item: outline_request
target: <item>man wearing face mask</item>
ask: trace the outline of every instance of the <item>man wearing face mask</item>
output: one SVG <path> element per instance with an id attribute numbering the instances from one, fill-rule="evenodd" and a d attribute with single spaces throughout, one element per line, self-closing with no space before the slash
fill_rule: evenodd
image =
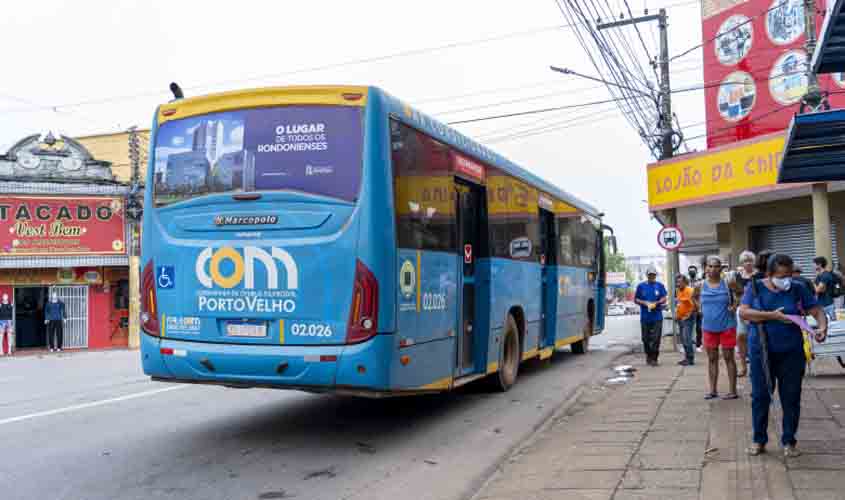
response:
<path id="1" fill-rule="evenodd" d="M 66 320 L 66 313 L 65 304 L 59 300 L 57 293 L 53 292 L 51 295 L 50 300 L 45 306 L 45 325 L 47 325 L 47 329 L 48 343 L 50 352 L 62 351 L 63 335 L 63 327 Z"/>
<path id="2" fill-rule="evenodd" d="M 13 325 L 12 321 L 13 317 L 13 311 L 12 304 L 10 303 L 8 294 L 4 293 L 0 302 L 0 354 L 9 355 L 12 353 L 13 347 L 13 341 L 12 337 L 13 331 Z"/>
<path id="3" fill-rule="evenodd" d="M 792 278 L 793 262 L 789 255 L 775 254 L 768 259 L 767 278 L 760 280 L 755 280 L 746 288 L 740 308 L 740 316 L 751 323 L 748 341 L 751 364 L 753 444 L 748 448 L 748 454 L 757 455 L 765 451 L 768 438 L 768 422 L 771 393 L 777 387 L 783 415 L 781 442 L 786 458 L 799 456 L 796 437 L 800 414 L 802 381 L 806 364 L 801 327 L 792 320 L 805 314 L 810 314 L 817 320 L 818 328 L 814 334 L 816 342 L 824 342 L 827 335 L 827 317 L 812 291 Z M 763 350 L 764 340 L 767 351 Z M 769 358 L 763 357 L 766 351 Z"/>

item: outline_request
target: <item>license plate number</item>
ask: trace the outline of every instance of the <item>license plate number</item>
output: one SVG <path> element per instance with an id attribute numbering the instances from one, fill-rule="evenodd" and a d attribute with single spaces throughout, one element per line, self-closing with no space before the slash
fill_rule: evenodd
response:
<path id="1" fill-rule="evenodd" d="M 227 336 L 238 337 L 267 337 L 266 324 L 242 323 L 228 323 L 226 327 Z"/>

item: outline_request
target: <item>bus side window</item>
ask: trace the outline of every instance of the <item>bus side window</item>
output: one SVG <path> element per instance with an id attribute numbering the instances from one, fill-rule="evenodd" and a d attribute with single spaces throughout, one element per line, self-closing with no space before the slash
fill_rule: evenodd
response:
<path id="1" fill-rule="evenodd" d="M 399 122 L 391 120 L 391 153 L 393 173 L 398 246 L 401 248 L 455 252 L 457 247 L 456 202 L 452 177 L 449 167 L 449 151 L 447 146 Z"/>

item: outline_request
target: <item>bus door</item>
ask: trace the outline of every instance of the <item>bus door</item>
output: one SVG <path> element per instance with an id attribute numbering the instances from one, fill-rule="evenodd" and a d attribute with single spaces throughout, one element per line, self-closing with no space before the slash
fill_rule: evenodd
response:
<path id="1" fill-rule="evenodd" d="M 478 259 L 482 251 L 483 218 L 485 213 L 484 206 L 486 199 L 483 187 L 461 181 L 456 178 L 459 254 L 460 262 L 459 285 L 461 305 L 458 310 L 460 315 L 458 323 L 460 327 L 457 342 L 456 376 L 468 375 L 476 372 L 476 363 L 479 358 L 479 352 L 485 348 L 479 321 L 482 316 L 479 312 L 481 283 Z"/>
<path id="2" fill-rule="evenodd" d="M 541 273 L 541 327 L 539 347 L 542 348 L 554 345 L 556 336 L 558 293 L 557 248 L 558 241 L 554 213 L 539 208 L 541 246 L 540 251 Z"/>

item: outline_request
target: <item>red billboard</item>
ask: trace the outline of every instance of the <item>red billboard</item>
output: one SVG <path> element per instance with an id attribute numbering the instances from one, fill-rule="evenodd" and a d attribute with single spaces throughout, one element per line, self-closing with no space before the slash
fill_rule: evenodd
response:
<path id="1" fill-rule="evenodd" d="M 801 98 L 807 89 L 806 69 L 809 63 L 805 49 L 805 31 L 804 0 L 703 0 L 702 9 L 704 48 L 704 71 L 707 144 L 710 148 L 782 130 L 787 127 L 792 116 L 799 111 Z M 820 74 L 819 81 L 822 91 L 834 92 L 845 89 L 845 81 L 840 73 L 833 77 Z M 817 0 L 818 9 L 816 30 L 820 31 L 824 18 L 825 0 Z M 835 107 L 845 105 L 845 95 L 831 93 L 830 102 Z"/>
<path id="2" fill-rule="evenodd" d="M 122 198 L 114 197 L 26 197 L 4 196 L 0 203 L 0 255 L 117 255 L 126 253 L 124 204 Z"/>

